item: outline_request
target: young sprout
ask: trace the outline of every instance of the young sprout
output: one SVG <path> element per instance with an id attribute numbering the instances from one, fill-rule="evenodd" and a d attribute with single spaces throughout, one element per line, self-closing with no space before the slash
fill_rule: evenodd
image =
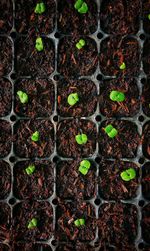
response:
<path id="1" fill-rule="evenodd" d="M 75 136 L 76 141 L 79 145 L 86 144 L 88 139 L 86 134 L 79 134 Z"/>
<path id="2" fill-rule="evenodd" d="M 45 12 L 46 8 L 44 3 L 42 1 L 41 3 L 37 3 L 37 4 L 34 11 L 36 14 L 41 14 Z"/>
<path id="3" fill-rule="evenodd" d="M 83 218 L 79 219 L 78 219 L 74 221 L 75 226 L 78 227 L 85 225 L 85 219 Z"/>
<path id="4" fill-rule="evenodd" d="M 125 100 L 125 96 L 123 92 L 121 92 L 113 90 L 113 92 L 112 90 L 110 94 L 110 98 L 112 101 L 123 102 Z"/>
<path id="5" fill-rule="evenodd" d="M 104 129 L 107 134 L 110 138 L 114 138 L 118 133 L 117 129 L 116 129 L 110 124 L 108 125 L 104 128 Z"/>
<path id="6" fill-rule="evenodd" d="M 128 169 L 122 172 L 121 173 L 120 175 L 123 180 L 125 181 L 129 181 L 135 178 L 136 177 L 136 173 L 135 169 L 131 168 Z"/>
<path id="7" fill-rule="evenodd" d="M 29 165 L 25 170 L 28 175 L 30 175 L 34 173 L 35 169 L 35 165 Z"/>
<path id="8" fill-rule="evenodd" d="M 84 14 L 88 12 L 88 7 L 86 3 L 82 0 L 77 0 L 75 3 L 74 7 L 80 14 Z"/>
<path id="9" fill-rule="evenodd" d="M 90 161 L 86 160 L 84 160 L 80 162 L 79 171 L 84 175 L 86 175 L 87 174 L 89 170 L 91 165 Z"/>
<path id="10" fill-rule="evenodd" d="M 124 61 L 120 66 L 119 65 L 120 70 L 125 70 L 126 69 L 126 65 Z"/>
<path id="11" fill-rule="evenodd" d="M 85 41 L 86 40 L 80 39 L 78 43 L 76 43 L 76 47 L 78 50 L 82 49 L 85 45 L 86 44 Z"/>
<path id="12" fill-rule="evenodd" d="M 23 104 L 28 103 L 28 96 L 25 92 L 19 91 L 18 90 L 17 94 L 19 98 L 21 103 Z"/>
<path id="13" fill-rule="evenodd" d="M 148 18 L 150 21 L 150 14 L 148 14 Z"/>
<path id="14" fill-rule="evenodd" d="M 35 131 L 32 135 L 31 137 L 32 141 L 36 142 L 40 139 L 39 138 L 40 135 L 38 131 Z"/>
<path id="15" fill-rule="evenodd" d="M 79 100 L 79 98 L 78 93 L 72 93 L 68 96 L 67 101 L 70 106 L 71 106 L 75 105 Z"/>
<path id="16" fill-rule="evenodd" d="M 36 45 L 35 46 L 36 50 L 40 52 L 41 51 L 44 49 L 43 41 L 41 37 L 38 37 L 36 40 Z"/>
<path id="17" fill-rule="evenodd" d="M 36 227 L 37 227 L 37 219 L 35 218 L 31 218 L 33 219 L 29 222 L 28 227 L 28 229 L 32 229 Z"/>

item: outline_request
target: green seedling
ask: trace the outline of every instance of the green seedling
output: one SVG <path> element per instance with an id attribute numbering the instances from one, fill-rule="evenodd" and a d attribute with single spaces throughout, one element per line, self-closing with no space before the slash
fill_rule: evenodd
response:
<path id="1" fill-rule="evenodd" d="M 19 98 L 21 103 L 23 104 L 28 103 L 28 96 L 25 92 L 19 91 L 18 90 L 17 94 Z"/>
<path id="2" fill-rule="evenodd" d="M 118 133 L 117 129 L 116 129 L 110 124 L 108 125 L 104 128 L 104 129 L 107 134 L 110 138 L 114 138 Z"/>
<path id="3" fill-rule="evenodd" d="M 79 134 L 75 136 L 76 141 L 79 145 L 86 144 L 88 139 L 86 134 Z"/>
<path id="4" fill-rule="evenodd" d="M 35 166 L 33 165 L 29 165 L 25 170 L 28 175 L 32 175 L 33 174 L 35 170 Z"/>
<path id="5" fill-rule="evenodd" d="M 150 14 L 147 15 L 149 16 L 147 16 L 150 21 Z"/>
<path id="6" fill-rule="evenodd" d="M 86 40 L 80 39 L 78 43 L 76 43 L 76 47 L 78 50 L 82 49 L 85 45 L 86 44 L 85 41 Z"/>
<path id="7" fill-rule="evenodd" d="M 123 180 L 125 181 L 129 181 L 135 178 L 136 177 L 136 173 L 135 169 L 131 168 L 128 169 L 122 172 L 121 173 L 120 175 Z"/>
<path id="8" fill-rule="evenodd" d="M 82 219 L 78 219 L 74 221 L 75 226 L 78 227 L 85 225 L 85 219 L 83 217 Z"/>
<path id="9" fill-rule="evenodd" d="M 35 46 L 36 50 L 40 52 L 41 51 L 44 49 L 43 41 L 41 37 L 38 37 L 36 40 L 36 45 Z"/>
<path id="10" fill-rule="evenodd" d="M 88 7 L 86 3 L 82 0 L 77 0 L 75 3 L 74 7 L 80 14 L 84 14 L 88 12 Z"/>
<path id="11" fill-rule="evenodd" d="M 37 3 L 37 4 L 34 11 L 36 14 L 43 14 L 45 12 L 46 8 L 44 3 L 42 1 L 41 3 Z"/>
<path id="12" fill-rule="evenodd" d="M 38 131 L 37 131 L 33 133 L 31 137 L 32 141 L 37 142 L 39 139 L 40 135 Z"/>
<path id="13" fill-rule="evenodd" d="M 112 101 L 123 102 L 125 100 L 125 96 L 124 93 L 118 91 L 113 90 L 113 92 L 112 90 L 110 94 L 110 98 Z"/>
<path id="14" fill-rule="evenodd" d="M 36 227 L 37 227 L 37 219 L 35 218 L 31 218 L 33 219 L 29 222 L 28 227 L 28 229 L 32 229 Z"/>
<path id="15" fill-rule="evenodd" d="M 75 105 L 79 100 L 79 98 L 78 93 L 72 93 L 68 96 L 67 101 L 70 106 L 71 106 Z"/>
<path id="16" fill-rule="evenodd" d="M 119 66 L 120 70 L 125 70 L 126 69 L 126 65 L 124 61 L 120 66 L 120 68 Z"/>
<path id="17" fill-rule="evenodd" d="M 87 174 L 89 170 L 91 165 L 90 161 L 86 160 L 84 160 L 80 162 L 79 171 L 80 172 L 84 175 L 86 175 Z"/>

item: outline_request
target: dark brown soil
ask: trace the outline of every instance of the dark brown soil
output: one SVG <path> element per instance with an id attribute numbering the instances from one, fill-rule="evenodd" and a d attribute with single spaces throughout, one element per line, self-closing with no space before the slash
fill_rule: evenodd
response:
<path id="1" fill-rule="evenodd" d="M 96 110 L 97 106 L 97 90 L 95 85 L 92 81 L 84 79 L 80 80 L 66 80 L 64 79 L 58 83 L 58 101 L 57 99 L 58 107 L 58 112 L 61 116 L 65 117 L 66 116 L 72 116 L 70 117 L 78 116 L 82 117 L 85 116 L 89 116 L 93 114 Z M 67 101 L 68 96 L 72 93 L 78 93 L 79 98 L 79 102 L 72 106 L 70 106 Z"/>
<path id="2" fill-rule="evenodd" d="M 65 240 L 75 240 L 77 239 L 83 241 L 89 241 L 94 240 L 95 236 L 96 229 L 95 220 L 95 211 L 94 207 L 90 204 L 85 202 L 81 203 L 82 202 L 74 202 L 70 203 L 65 202 L 60 204 L 57 208 L 57 213 L 56 234 L 56 239 L 64 241 Z M 80 227 L 79 228 L 75 226 L 74 222 L 76 219 L 80 219 L 82 218 L 86 219 L 85 220 L 85 225 Z"/>
<path id="3" fill-rule="evenodd" d="M 135 34 L 137 33 L 139 28 L 140 14 L 140 9 L 141 5 L 139 0 L 132 1 L 126 0 L 103 0 L 101 6 L 101 11 L 100 15 L 101 25 L 102 30 L 106 33 L 113 34 L 123 34 L 121 35 L 128 34 Z"/>
<path id="4" fill-rule="evenodd" d="M 100 167 L 99 190 L 100 195 L 106 200 L 115 200 L 117 201 L 123 199 L 131 199 L 136 196 L 137 191 L 139 183 L 138 179 L 139 177 L 139 173 L 138 166 L 135 164 L 130 162 L 118 161 L 112 162 L 114 161 L 103 161 L 100 163 Z M 129 168 L 134 168 L 136 171 L 136 178 L 132 180 L 127 182 L 122 180 L 120 176 L 121 172 Z"/>
<path id="5" fill-rule="evenodd" d="M 149 162 L 145 164 L 142 169 L 142 192 L 145 198 L 148 198 L 146 199 L 150 200 L 150 162 Z"/>
<path id="6" fill-rule="evenodd" d="M 13 7 L 12 0 L 1 0 L 0 3 L 0 34 L 9 33 L 11 31 L 13 24 Z"/>
<path id="7" fill-rule="evenodd" d="M 42 14 L 35 14 L 35 12 L 34 12 L 37 2 L 41 2 L 40 1 L 32 0 L 25 1 L 26 0 L 16 1 L 16 15 L 15 19 L 16 23 L 16 28 L 19 33 L 23 33 L 24 34 L 32 32 L 37 32 L 37 31 L 41 34 L 48 34 L 52 32 L 54 28 L 55 22 L 56 5 L 54 0 L 46 0 L 42 1 L 43 3 L 44 2 L 46 6 L 46 11 Z"/>
<path id="8" fill-rule="evenodd" d="M 11 251 L 7 245 L 0 244 L 0 251 Z"/>
<path id="9" fill-rule="evenodd" d="M 90 246 L 91 245 L 88 245 L 84 243 L 79 242 L 75 242 L 74 246 L 73 244 L 61 245 L 57 247 L 56 251 L 95 251 L 95 248 Z"/>
<path id="10" fill-rule="evenodd" d="M 134 79 L 124 79 L 120 78 L 116 80 L 105 80 L 102 85 L 101 87 L 100 96 L 100 110 L 103 115 L 107 117 L 119 117 L 124 116 L 124 117 L 137 115 L 136 114 L 138 113 L 140 104 L 138 86 L 137 88 L 136 80 Z M 109 96 L 111 91 L 116 90 L 125 93 L 125 101 L 121 102 L 115 102 L 111 100 Z"/>
<path id="11" fill-rule="evenodd" d="M 0 120 L 0 156 L 1 158 L 5 157 L 9 154 L 11 150 L 12 137 L 11 133 L 12 135 L 11 127 L 10 123 L 4 120 Z"/>
<path id="12" fill-rule="evenodd" d="M 145 72 L 149 77 L 150 74 L 150 58 L 149 60 L 150 56 L 150 39 L 146 39 L 145 43 L 144 41 L 143 52 L 143 68 Z"/>
<path id="13" fill-rule="evenodd" d="M 92 75 L 95 71 L 97 66 L 98 60 L 98 54 L 96 42 L 92 39 L 91 38 L 83 37 L 75 36 L 77 37 L 66 37 L 60 40 L 60 42 L 58 50 L 58 71 L 63 75 L 70 78 L 70 76 L 75 77 L 90 75 Z M 80 50 L 76 48 L 76 44 L 80 39 L 84 39 L 86 43 L 86 45 L 81 49 Z"/>
<path id="14" fill-rule="evenodd" d="M 150 243 L 150 233 L 149 235 L 150 231 L 150 204 L 149 204 L 145 206 L 142 211 L 142 224 L 141 222 L 142 228 L 142 236 L 145 241 L 149 243 Z"/>
<path id="15" fill-rule="evenodd" d="M 46 199 L 50 197 L 53 193 L 54 172 L 53 167 L 51 163 L 47 161 L 38 161 L 34 162 L 30 161 L 26 161 L 22 162 L 18 162 L 14 168 L 14 193 L 17 198 L 22 199 Z M 35 165 L 35 170 L 33 174 L 32 175 L 28 175 L 25 170 L 29 165 Z"/>
<path id="16" fill-rule="evenodd" d="M 1 242 L 5 243 L 9 243 L 9 242 L 11 239 L 11 234 L 10 230 L 11 226 L 11 210 L 9 206 L 7 205 L 9 204 L 4 203 L 0 203 L 0 242 L 3 243 Z"/>
<path id="17" fill-rule="evenodd" d="M 43 77 L 49 76 L 54 70 L 54 54 L 55 52 L 53 43 L 50 38 L 45 38 L 47 37 L 42 38 L 44 47 L 43 51 L 37 51 L 35 47 L 36 40 L 37 36 L 36 38 L 33 34 L 29 35 L 31 36 L 23 37 L 17 40 L 16 48 L 17 60 L 17 66 L 16 64 L 17 69 L 17 73 L 22 76 Z"/>
<path id="18" fill-rule="evenodd" d="M 0 161 L 0 182 L 1 180 L 0 185 L 0 199 L 5 199 L 7 197 L 11 190 L 11 171 L 10 167 L 8 163 L 4 161 Z"/>
<path id="19" fill-rule="evenodd" d="M 11 111 L 12 103 L 12 88 L 11 84 L 8 80 L 4 79 L 0 79 L 0 115 L 1 117 L 4 116 L 8 115 Z"/>
<path id="20" fill-rule="evenodd" d="M 133 123 L 129 121 L 123 120 L 108 120 L 103 122 L 100 129 L 99 140 L 100 150 L 100 154 L 104 157 L 115 158 L 119 159 L 120 158 L 133 158 L 135 157 L 137 152 L 137 148 L 140 142 L 140 137 L 137 131 L 137 126 Z M 118 132 L 117 136 L 113 138 L 109 138 L 109 136 L 105 133 L 104 129 L 108 124 L 112 124 L 113 127 L 118 130 Z"/>
<path id="21" fill-rule="evenodd" d="M 100 62 L 100 68 L 102 72 L 104 75 L 115 76 L 138 76 L 140 68 L 140 56 L 139 45 L 136 39 L 130 37 L 126 37 L 116 36 L 117 37 L 112 36 L 102 41 L 101 45 Z M 126 69 L 124 70 L 120 70 L 120 65 L 124 62 L 126 65 Z"/>
<path id="22" fill-rule="evenodd" d="M 137 210 L 135 206 L 130 204 L 114 203 L 105 203 L 100 207 L 99 212 L 99 218 L 98 222 L 99 232 L 99 236 L 101 236 L 101 241 L 105 241 L 105 242 L 113 244 L 117 246 L 122 246 L 122 249 L 119 250 L 126 250 L 125 247 L 133 243 L 136 237 L 137 233 Z"/>
<path id="23" fill-rule="evenodd" d="M 66 34 L 84 34 L 86 35 L 94 33 L 97 29 L 97 24 L 98 26 L 97 19 L 98 15 L 96 1 L 92 1 L 92 2 L 89 0 L 84 1 L 87 3 L 89 11 L 85 14 L 80 14 L 74 7 L 75 0 L 67 0 L 69 1 L 63 0 L 58 0 L 58 29 L 61 33 Z"/>
<path id="24" fill-rule="evenodd" d="M 54 87 L 52 81 L 46 80 L 38 79 L 36 80 L 21 80 L 16 83 L 16 89 L 15 93 L 16 97 L 15 102 L 15 111 L 18 115 L 23 116 L 27 116 L 32 118 L 35 117 L 48 117 L 52 114 L 54 107 L 54 98 L 55 100 Z M 21 91 L 20 90 L 24 92 L 28 95 L 28 103 L 24 104 L 21 103 L 19 98 L 17 94 L 17 91 Z"/>
<path id="25" fill-rule="evenodd" d="M 142 97 L 143 111 L 146 115 L 150 117 L 150 105 L 149 107 L 150 103 L 150 94 L 149 96 L 150 90 L 150 79 L 147 79 L 147 82 L 144 84 L 143 89 Z"/>
<path id="26" fill-rule="evenodd" d="M 18 122 L 15 127 L 15 135 L 16 139 L 14 143 L 15 143 L 15 150 L 16 154 L 20 157 L 41 157 L 39 158 L 45 157 L 49 157 L 51 154 L 53 150 L 54 146 L 54 129 L 52 123 L 48 120 L 25 120 Z M 35 142 L 31 140 L 31 138 L 32 134 L 37 131 L 38 131 L 40 135 L 40 137 L 39 141 Z"/>
<path id="27" fill-rule="evenodd" d="M 143 11 L 142 9 L 143 23 L 143 27 L 145 32 L 149 34 L 150 32 L 150 20 L 148 18 L 148 14 L 150 14 L 150 10 L 149 12 L 150 8 L 150 4 L 149 0 L 142 0 L 142 7 Z"/>
<path id="28" fill-rule="evenodd" d="M 47 202 L 40 202 L 36 201 L 32 202 L 25 201 L 25 202 L 20 203 L 15 206 L 13 212 L 13 228 L 14 240 L 28 240 L 32 241 L 39 240 L 47 240 L 52 236 L 53 228 L 53 211 L 51 205 Z M 37 227 L 36 227 L 32 229 L 28 229 L 28 224 L 33 218 L 37 219 L 38 223 Z"/>
<path id="29" fill-rule="evenodd" d="M 96 136 L 97 132 L 96 131 L 96 127 L 94 123 L 90 121 L 84 120 L 64 120 L 58 124 L 57 137 L 57 150 L 59 155 L 65 157 L 75 157 L 79 156 L 86 157 L 90 156 L 95 153 L 96 147 Z M 75 138 L 76 135 L 81 134 L 81 133 L 86 134 L 88 138 L 88 140 L 86 144 L 79 145 L 76 141 Z"/>
<path id="30" fill-rule="evenodd" d="M 146 123 L 143 128 L 143 132 L 142 141 L 143 144 L 142 145 L 143 153 L 146 158 L 150 159 L 150 123 Z"/>
<path id="31" fill-rule="evenodd" d="M 12 44 L 11 40 L 5 37 L 0 37 L 0 49 L 1 47 L 0 54 L 0 77 L 3 76 L 7 75 L 11 72 L 12 68 Z"/>
<path id="32" fill-rule="evenodd" d="M 18 243 L 16 244 L 12 247 L 12 251 L 52 251 L 51 247 L 49 245 L 45 244 L 39 244 L 25 243 L 26 244 L 22 243 Z"/>
<path id="33" fill-rule="evenodd" d="M 79 160 L 73 161 L 64 161 L 59 163 L 57 167 L 56 185 L 57 195 L 65 199 L 74 199 L 74 197 L 81 197 L 85 199 L 93 198 L 96 194 L 96 169 L 93 163 L 94 162 L 91 162 L 91 166 L 88 173 L 85 175 L 81 174 L 78 169 L 79 169 L 80 163 L 82 161 L 80 158 Z"/>

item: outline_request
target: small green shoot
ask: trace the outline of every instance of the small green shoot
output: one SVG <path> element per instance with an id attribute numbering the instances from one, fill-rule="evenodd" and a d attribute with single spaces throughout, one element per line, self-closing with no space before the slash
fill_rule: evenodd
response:
<path id="1" fill-rule="evenodd" d="M 121 175 L 122 180 L 127 181 L 129 181 L 135 178 L 136 177 L 136 173 L 135 169 L 131 168 L 130 168 L 126 170 L 122 172 L 121 171 L 120 177 Z"/>
<path id="2" fill-rule="evenodd" d="M 43 41 L 41 37 L 38 37 L 36 40 L 36 45 L 35 46 L 36 50 L 40 52 L 41 51 L 44 49 Z"/>
<path id="3" fill-rule="evenodd" d="M 17 94 L 19 98 L 21 103 L 23 104 L 28 103 L 28 96 L 25 92 L 19 91 L 18 90 Z"/>
<path id="4" fill-rule="evenodd" d="M 75 226 L 78 227 L 85 225 L 85 219 L 83 218 L 79 219 L 78 219 L 74 221 Z"/>
<path id="5" fill-rule="evenodd" d="M 31 137 L 32 141 L 37 142 L 39 139 L 40 135 L 38 131 L 37 131 L 33 133 Z"/>
<path id="6" fill-rule="evenodd" d="M 76 43 L 76 47 L 78 50 L 82 49 L 85 45 L 86 44 L 84 39 L 80 39 L 78 43 Z"/>
<path id="7" fill-rule="evenodd" d="M 120 70 L 125 70 L 126 69 L 126 65 L 124 61 L 120 66 L 119 65 Z"/>
<path id="8" fill-rule="evenodd" d="M 86 175 L 87 174 L 89 170 L 91 165 L 90 161 L 86 160 L 84 160 L 80 162 L 79 171 L 80 172 L 84 175 Z"/>
<path id="9" fill-rule="evenodd" d="M 37 3 L 37 4 L 34 11 L 36 14 L 43 14 L 45 12 L 46 8 L 44 3 L 42 1 L 41 3 Z"/>
<path id="10" fill-rule="evenodd" d="M 125 100 L 125 96 L 123 92 L 121 92 L 113 90 L 113 92 L 112 90 L 110 94 L 110 98 L 112 101 L 123 102 Z"/>
<path id="11" fill-rule="evenodd" d="M 147 16 L 150 21 L 150 14 L 147 15 L 149 16 Z"/>
<path id="12" fill-rule="evenodd" d="M 76 141 L 79 145 L 86 144 L 88 140 L 88 139 L 86 134 L 79 134 L 75 136 Z"/>
<path id="13" fill-rule="evenodd" d="M 84 14 L 88 12 L 88 7 L 86 3 L 82 0 L 77 0 L 75 3 L 74 7 L 80 14 Z"/>
<path id="14" fill-rule="evenodd" d="M 37 219 L 35 218 L 31 218 L 33 219 L 29 222 L 28 227 L 28 229 L 32 229 L 37 227 Z"/>
<path id="15" fill-rule="evenodd" d="M 110 138 L 114 138 L 118 133 L 117 129 L 116 129 L 110 124 L 108 125 L 104 128 L 104 129 L 107 134 Z"/>
<path id="16" fill-rule="evenodd" d="M 70 106 L 74 106 L 79 100 L 79 98 L 78 93 L 72 93 L 68 96 L 67 101 Z"/>
<path id="17" fill-rule="evenodd" d="M 35 165 L 29 165 L 25 170 L 28 175 L 32 175 L 34 173 L 35 169 Z"/>

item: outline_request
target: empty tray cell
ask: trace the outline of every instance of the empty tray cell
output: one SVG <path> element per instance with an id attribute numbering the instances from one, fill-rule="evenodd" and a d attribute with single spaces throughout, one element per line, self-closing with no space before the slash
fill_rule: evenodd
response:
<path id="1" fill-rule="evenodd" d="M 95 251 L 95 248 L 90 245 L 86 244 L 87 243 L 82 243 L 77 241 L 77 242 L 74 243 L 76 244 L 69 244 L 71 243 L 65 244 L 60 245 L 62 244 L 60 244 L 56 249 L 56 251 Z"/>
<path id="2" fill-rule="evenodd" d="M 47 161 L 21 161 L 16 164 L 14 168 L 14 193 L 17 198 L 22 199 L 46 199 L 50 197 L 53 193 L 54 179 L 54 169 L 51 162 Z"/>
<path id="3" fill-rule="evenodd" d="M 99 136 L 100 154 L 105 157 L 114 158 L 133 158 L 136 156 L 137 152 L 137 148 L 140 143 L 140 137 L 137 130 L 137 126 L 132 122 L 124 120 L 106 120 L 108 121 L 104 121 L 101 125 Z M 106 132 L 109 128 L 110 128 L 110 132 Z"/>
<path id="4" fill-rule="evenodd" d="M 4 116 L 8 115 L 11 111 L 12 103 L 12 86 L 10 82 L 8 80 L 4 79 L 0 79 L 0 115 L 1 117 Z"/>
<path id="5" fill-rule="evenodd" d="M 141 224 L 142 228 L 142 236 L 144 240 L 145 241 L 149 243 L 150 243 L 150 204 L 149 204 L 145 206 L 142 211 L 142 220 Z"/>
<path id="6" fill-rule="evenodd" d="M 149 16 L 150 12 L 150 4 L 149 0 L 142 0 L 142 9 L 143 23 L 143 28 L 146 33 L 150 34 L 150 20 Z"/>
<path id="7" fill-rule="evenodd" d="M 83 202 L 84 203 L 78 202 L 61 202 L 57 208 L 56 211 L 56 239 L 64 241 L 67 240 L 74 240 L 89 241 L 94 240 L 96 231 L 95 214 L 95 210 L 93 206 L 89 203 Z M 80 226 L 80 222 L 81 220 L 81 224 Z"/>
<path id="8" fill-rule="evenodd" d="M 11 0 L 1 0 L 0 3 L 0 34 L 6 34 L 10 32 L 12 28 L 13 24 L 13 1 Z"/>
<path id="9" fill-rule="evenodd" d="M 150 117 L 150 94 L 149 96 L 150 90 L 150 79 L 147 79 L 147 80 L 143 87 L 142 100 L 141 98 L 142 103 L 143 111 L 145 114 L 146 115 L 149 117 Z"/>
<path id="10" fill-rule="evenodd" d="M 55 22 L 56 5 L 54 0 L 46 0 L 42 1 L 30 0 L 27 1 L 23 0 L 16 0 L 15 4 L 16 8 L 15 14 L 16 28 L 19 33 L 25 34 L 34 32 L 38 32 L 41 34 L 48 34 L 52 32 L 54 30 Z M 44 3 L 44 5 L 42 5 L 42 12 L 41 10 L 41 6 L 38 6 L 38 2 L 41 3 L 39 4 Z"/>
<path id="11" fill-rule="evenodd" d="M 140 21 L 140 9 L 141 7 L 140 0 L 129 1 L 129 0 L 126 1 L 122 0 L 103 0 L 101 6 L 101 11 L 100 15 L 101 27 L 103 31 L 109 34 L 119 34 L 123 35 L 126 34 L 135 34 L 138 32 Z"/>
<path id="12" fill-rule="evenodd" d="M 119 161 L 105 161 L 107 160 L 100 162 L 99 185 L 99 192 L 101 196 L 102 197 L 107 200 L 122 200 L 131 199 L 137 196 L 137 191 L 139 183 L 139 169 L 137 165 L 131 162 Z M 121 175 L 125 174 L 124 171 L 125 171 L 128 170 L 132 172 L 134 172 L 135 177 L 132 179 L 127 181 L 127 179 L 125 182 L 124 178 L 122 179 Z M 133 169 L 135 170 L 130 170 L 128 169 Z"/>
<path id="13" fill-rule="evenodd" d="M 150 200 L 150 162 L 148 162 L 143 166 L 142 171 L 142 191 L 143 195 L 146 199 Z"/>
<path id="14" fill-rule="evenodd" d="M 62 0 L 58 0 L 58 31 L 64 34 L 72 34 L 76 33 L 80 34 L 84 34 L 88 35 L 94 33 L 97 29 L 97 24 L 98 26 L 97 19 L 98 15 L 96 2 L 95 0 L 91 2 L 90 0 L 86 0 L 84 1 L 88 7 L 88 11 L 84 14 L 79 12 L 74 6 L 76 1 L 72 0 L 70 1 Z"/>
<path id="15" fill-rule="evenodd" d="M 94 123 L 90 121 L 86 120 L 68 120 L 70 119 L 62 121 L 58 124 L 57 137 L 57 150 L 59 155 L 65 157 L 75 157 L 79 156 L 86 157 L 90 156 L 95 153 L 96 147 L 96 135 L 97 137 L 96 127 Z"/>
<path id="16" fill-rule="evenodd" d="M 17 68 L 17 73 L 22 76 L 30 76 L 45 77 L 50 75 L 54 70 L 54 60 L 55 62 L 54 56 L 55 52 L 54 47 L 54 45 L 51 39 L 44 37 L 26 36 L 28 37 L 22 37 L 16 41 L 16 52 L 17 60 L 16 64 Z"/>
<path id="17" fill-rule="evenodd" d="M 8 163 L 4 161 L 0 161 L 0 181 L 1 179 L 0 188 L 0 199 L 5 199 L 9 194 L 11 190 L 11 169 Z"/>
<path id="18" fill-rule="evenodd" d="M 94 73 L 97 67 L 98 59 L 98 54 L 96 42 L 92 39 L 88 37 L 81 37 L 77 36 L 75 37 L 65 37 L 61 39 L 59 44 L 58 51 L 58 71 L 65 76 L 72 76 L 77 78 L 79 76 L 90 75 Z M 79 43 L 79 49 L 75 46 Z M 79 40 L 83 40 L 84 42 L 83 43 Z M 80 44 L 86 44 L 83 46 Z M 80 46 L 82 47 L 81 49 Z"/>
<path id="19" fill-rule="evenodd" d="M 21 80 L 21 79 L 16 83 L 15 88 L 16 86 L 15 93 L 15 112 L 20 116 L 37 117 L 48 117 L 53 113 L 54 107 L 54 102 L 55 96 L 54 89 L 54 85 L 51 80 L 45 80 L 41 79 L 33 80 Z M 21 98 L 23 94 L 27 96 L 25 100 Z M 21 91 L 20 93 L 19 95 L 19 91 Z"/>
<path id="20" fill-rule="evenodd" d="M 50 246 L 46 244 L 42 244 L 38 243 L 37 244 L 29 243 L 16 243 L 18 244 L 14 244 L 12 248 L 12 251 L 18 251 L 16 250 L 23 251 L 52 251 L 51 247 Z"/>
<path id="21" fill-rule="evenodd" d="M 48 157 L 52 154 L 54 146 L 54 129 L 52 123 L 48 120 L 20 120 L 15 126 L 15 135 L 16 139 L 15 144 L 15 150 L 16 154 L 20 157 L 40 157 L 40 158 L 44 157 Z"/>
<path id="22" fill-rule="evenodd" d="M 78 80 L 66 80 L 64 79 L 59 82 L 58 83 L 58 101 L 57 99 L 58 107 L 58 112 L 61 116 L 65 117 L 69 116 L 73 117 L 74 116 L 80 116 L 78 117 L 88 116 L 92 115 L 96 110 L 97 106 L 97 101 L 98 101 L 96 85 L 91 81 L 86 79 Z"/>
<path id="23" fill-rule="evenodd" d="M 137 85 L 136 80 L 132 78 L 130 79 L 126 79 L 120 78 L 116 80 L 113 79 L 109 80 L 105 80 L 102 84 L 100 90 L 100 110 L 103 115 L 107 117 L 122 117 L 133 116 L 137 114 L 139 110 L 140 105 L 139 92 Z M 116 90 L 118 93 L 115 94 Z"/>
<path id="24" fill-rule="evenodd" d="M 136 39 L 131 37 L 112 36 L 103 40 L 101 44 L 100 63 L 100 68 L 102 72 L 104 75 L 113 76 L 138 76 L 140 68 L 140 50 L 139 45 Z"/>
<path id="25" fill-rule="evenodd" d="M 150 59 L 149 61 L 150 55 L 150 39 L 146 39 L 145 43 L 144 41 L 143 50 L 143 68 L 145 73 L 149 76 L 150 74 Z"/>
<path id="26" fill-rule="evenodd" d="M 79 196 L 88 199 L 93 197 L 96 196 L 96 168 L 92 161 L 88 160 L 80 160 L 82 159 L 75 161 L 64 161 L 60 162 L 57 166 L 56 187 L 57 195 L 62 198 L 67 199 L 74 199 L 74 197 L 78 197 Z M 89 166 L 89 169 L 85 170 L 85 166 Z"/>
<path id="27" fill-rule="evenodd" d="M 142 143 L 143 143 L 142 145 L 143 153 L 146 158 L 150 159 L 150 123 L 146 123 L 143 128 L 143 132 Z"/>
<path id="28" fill-rule="evenodd" d="M 7 75 L 11 72 L 12 68 L 12 44 L 11 40 L 5 37 L 0 37 L 0 49 L 1 47 L 0 54 L 0 77 L 6 75 Z"/>
<path id="29" fill-rule="evenodd" d="M 104 241 L 112 244 L 121 248 L 117 250 L 133 250 L 131 249 L 126 249 L 126 247 L 130 246 L 132 243 L 133 245 L 137 235 L 137 220 L 138 215 L 137 214 L 137 207 L 131 204 L 115 203 L 104 203 L 99 209 L 99 218 L 98 222 L 99 234 L 101 241 Z"/>
<path id="30" fill-rule="evenodd" d="M 0 238 L 1 242 L 5 243 L 9 243 L 11 236 L 11 210 L 9 206 L 7 205 L 9 204 L 4 203 L 0 203 L 0 231 L 1 229 L 0 234 Z"/>
<path id="31" fill-rule="evenodd" d="M 11 150 L 12 136 L 12 132 L 10 123 L 4 120 L 0 120 L 0 158 L 5 157 L 9 154 Z"/>

